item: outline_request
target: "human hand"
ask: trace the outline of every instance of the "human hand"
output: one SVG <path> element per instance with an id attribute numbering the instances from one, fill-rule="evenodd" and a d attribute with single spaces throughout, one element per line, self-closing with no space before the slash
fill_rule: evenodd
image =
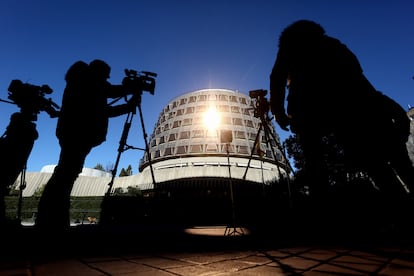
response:
<path id="1" fill-rule="evenodd" d="M 131 98 L 127 101 L 128 105 L 136 107 L 137 106 L 141 103 L 141 95 L 139 94 L 133 94 Z"/>
<path id="2" fill-rule="evenodd" d="M 282 130 L 289 131 L 288 125 L 289 127 L 290 123 L 290 117 L 285 113 L 278 113 L 280 114 L 275 114 L 275 119 L 278 124 Z"/>

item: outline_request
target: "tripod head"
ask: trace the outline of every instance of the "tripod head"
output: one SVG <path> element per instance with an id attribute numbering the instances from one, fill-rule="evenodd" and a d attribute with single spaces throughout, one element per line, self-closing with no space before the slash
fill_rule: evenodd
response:
<path id="1" fill-rule="evenodd" d="M 37 116 L 41 111 L 45 111 L 51 118 L 55 118 L 59 116 L 59 106 L 50 98 L 46 99 L 45 94 L 50 94 L 54 91 L 47 85 L 39 86 L 23 82 L 19 80 L 12 80 L 9 86 L 8 91 L 9 91 L 8 96 L 9 101 L 5 100 L 0 101 L 17 105 L 20 109 L 22 114 L 25 114 L 31 116 L 33 122 L 37 120 Z"/>
<path id="2" fill-rule="evenodd" d="M 266 97 L 265 97 L 267 94 L 267 90 L 260 89 L 258 90 L 253 90 L 249 91 L 249 96 L 252 98 L 254 107 L 254 116 L 258 118 L 262 119 L 262 121 L 266 120 L 267 122 L 268 118 L 268 114 L 270 109 L 270 105 Z"/>

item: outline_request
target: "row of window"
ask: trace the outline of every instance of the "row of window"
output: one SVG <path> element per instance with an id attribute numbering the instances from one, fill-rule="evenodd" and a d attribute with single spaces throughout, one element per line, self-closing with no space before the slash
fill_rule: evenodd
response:
<path id="1" fill-rule="evenodd" d="M 209 132 L 201 129 L 196 129 L 198 130 L 184 131 L 175 133 L 171 133 L 167 136 L 161 136 L 157 138 L 152 138 L 150 144 L 151 148 L 157 146 L 167 142 L 187 139 L 208 138 Z M 240 139 L 244 140 L 247 139 L 251 141 L 255 141 L 257 133 L 250 132 L 246 133 L 245 131 L 238 131 L 236 130 L 232 132 L 232 138 L 236 139 Z M 266 139 L 264 135 L 260 136 L 261 141 L 266 142 Z M 275 142 L 271 139 L 271 144 L 275 147 Z"/>
<path id="2" fill-rule="evenodd" d="M 184 145 L 173 147 L 168 147 L 164 149 L 159 149 L 152 152 L 152 158 L 166 157 L 167 156 L 188 154 L 207 153 L 235 153 L 243 155 L 249 155 L 250 151 L 249 147 L 241 145 L 235 145 L 237 146 L 232 145 L 220 144 L 196 144 L 192 145 Z M 266 150 L 265 157 L 272 158 L 272 153 L 270 150 Z M 256 152 L 253 154 L 258 155 Z"/>
<path id="3" fill-rule="evenodd" d="M 198 117 L 190 118 L 186 118 L 182 120 L 178 120 L 171 122 L 166 123 L 162 125 L 157 125 L 155 130 L 155 134 L 157 135 L 165 131 L 183 126 L 199 125 L 204 124 L 204 118 L 197 116 Z M 252 120 L 248 120 L 241 118 L 222 117 L 220 120 L 220 124 L 224 125 L 245 126 L 251 128 L 255 128 L 254 124 Z"/>
<path id="4" fill-rule="evenodd" d="M 167 112 L 179 106 L 184 105 L 188 103 L 202 102 L 209 101 L 226 101 L 236 103 L 240 103 L 246 105 L 248 104 L 246 98 L 233 95 L 215 94 L 203 94 L 199 95 L 193 95 L 186 98 L 177 99 L 177 100 L 171 103 L 164 108 L 164 112 Z"/>
<path id="5" fill-rule="evenodd" d="M 151 156 L 152 160 L 156 160 L 157 158 L 161 158 L 171 156 L 177 156 L 191 154 L 210 154 L 215 153 L 228 154 L 226 153 L 234 154 L 238 154 L 248 156 L 250 156 L 250 149 L 246 146 L 239 145 L 239 146 L 226 145 L 214 144 L 196 144 L 194 145 L 186 146 L 168 147 L 164 149 L 159 149 L 151 152 Z M 271 150 L 268 149 L 263 152 L 263 157 L 269 159 L 274 159 L 273 154 Z M 276 160 L 280 161 L 283 159 L 282 155 L 279 150 L 275 150 Z M 259 156 L 258 152 L 254 150 L 253 155 L 255 156 Z M 147 157 L 145 153 L 145 162 L 148 162 Z"/>
<path id="6" fill-rule="evenodd" d="M 200 105 L 198 106 L 194 106 L 176 110 L 177 111 L 173 111 L 166 113 L 161 113 L 159 117 L 158 124 L 163 123 L 167 120 L 169 120 L 179 116 L 197 113 L 202 113 L 207 111 L 209 107 L 209 106 L 204 105 Z M 220 106 L 216 106 L 216 110 L 220 113 L 228 113 L 241 114 L 249 116 L 252 116 L 253 108 L 240 108 L 239 106 L 219 105 Z"/>

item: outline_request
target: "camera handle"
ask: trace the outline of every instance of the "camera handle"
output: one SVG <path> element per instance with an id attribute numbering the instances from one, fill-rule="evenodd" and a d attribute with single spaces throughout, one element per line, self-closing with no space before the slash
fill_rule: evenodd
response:
<path id="1" fill-rule="evenodd" d="M 104 197 L 106 197 L 111 195 L 114 182 L 116 176 L 121 155 L 125 150 L 132 149 L 145 150 L 147 154 L 150 166 L 151 173 L 154 186 L 155 186 L 155 179 L 151 159 L 149 151 L 149 146 L 147 140 L 147 134 L 145 130 L 141 106 L 141 102 L 137 105 L 139 112 L 141 125 L 143 133 L 143 137 L 145 142 L 145 149 L 131 146 L 126 143 L 134 115 L 136 114 L 136 110 L 130 111 L 127 115 L 124 125 L 121 137 L 119 143 L 118 152 L 114 168 L 112 171 L 112 175 L 110 183 L 108 183 L 108 189 Z"/>
<path id="2" fill-rule="evenodd" d="M 12 101 L 6 100 L 0 98 L 0 102 L 3 102 L 11 104 L 16 104 Z"/>

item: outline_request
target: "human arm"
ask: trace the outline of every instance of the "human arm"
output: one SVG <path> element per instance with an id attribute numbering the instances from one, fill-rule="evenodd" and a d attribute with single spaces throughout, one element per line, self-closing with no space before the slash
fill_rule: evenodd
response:
<path id="1" fill-rule="evenodd" d="M 126 96 L 132 93 L 128 91 L 127 90 L 123 85 L 114 85 L 107 82 L 106 89 L 105 87 L 107 97 L 110 98 L 118 98 Z"/>
<path id="2" fill-rule="evenodd" d="M 131 112 L 135 112 L 137 107 L 140 103 L 141 99 L 141 95 L 135 94 L 127 101 L 127 103 L 114 106 L 108 106 L 107 113 L 109 118 L 114 117 L 115 117 Z"/>
<path id="3" fill-rule="evenodd" d="M 288 115 L 286 114 L 285 107 L 286 88 L 288 77 L 288 71 L 286 63 L 286 59 L 281 50 L 279 51 L 270 76 L 270 108 L 272 113 L 275 117 L 275 119 L 279 126 L 284 130 L 288 131 L 289 119 Z"/>

